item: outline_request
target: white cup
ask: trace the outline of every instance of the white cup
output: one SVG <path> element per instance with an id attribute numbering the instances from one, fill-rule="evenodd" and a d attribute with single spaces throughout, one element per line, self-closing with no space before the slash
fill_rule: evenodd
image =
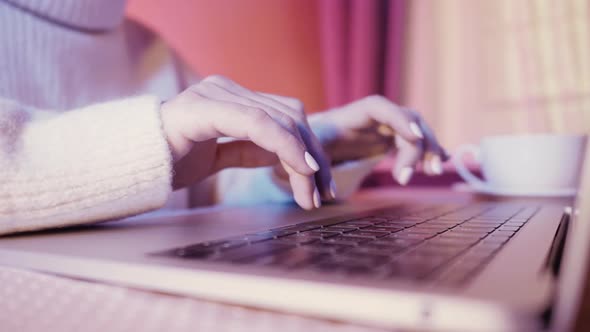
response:
<path id="1" fill-rule="evenodd" d="M 491 136 L 483 138 L 479 146 L 473 145 L 463 145 L 454 153 L 453 162 L 459 175 L 476 190 L 497 189 L 510 191 L 543 192 L 565 190 L 575 190 L 578 185 L 584 154 L 586 142 L 586 137 L 582 135 L 533 134 L 529 135 L 517 135 Z M 466 167 L 463 160 L 466 154 L 472 154 L 479 163 L 485 180 L 478 178 Z"/>

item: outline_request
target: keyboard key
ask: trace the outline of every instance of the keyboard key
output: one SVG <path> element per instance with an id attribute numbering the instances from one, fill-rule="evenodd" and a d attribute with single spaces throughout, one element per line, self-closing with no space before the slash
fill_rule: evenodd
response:
<path id="1" fill-rule="evenodd" d="M 375 231 L 384 232 L 396 232 L 401 230 L 405 227 L 393 226 L 385 224 L 378 224 L 380 225 L 371 226 L 364 229 L 365 230 Z"/>
<path id="2" fill-rule="evenodd" d="M 314 230 L 315 231 L 310 231 L 302 234 L 306 234 L 308 233 L 312 236 L 318 236 L 322 238 L 328 238 L 340 235 L 342 234 L 339 232 L 328 231 Z"/>
<path id="3" fill-rule="evenodd" d="M 405 231 L 399 231 L 401 232 L 394 233 L 390 235 L 390 237 L 394 237 L 402 239 L 406 239 L 423 240 L 433 237 L 434 235 L 429 234 L 415 233 L 409 233 Z"/>
<path id="4" fill-rule="evenodd" d="M 411 228 L 404 230 L 402 234 L 421 234 L 429 236 L 433 236 L 439 233 L 439 232 L 434 230 L 428 229 L 423 229 L 414 227 L 412 228 Z"/>
<path id="5" fill-rule="evenodd" d="M 322 236 L 317 234 L 313 234 L 310 232 L 304 232 L 302 233 L 298 233 L 294 234 L 284 237 L 280 238 L 281 240 L 286 241 L 290 241 L 302 244 L 305 243 L 312 242 L 316 240 L 321 240 Z"/>
<path id="6" fill-rule="evenodd" d="M 411 228 L 414 230 L 419 229 L 420 229 L 436 231 L 440 232 L 441 231 L 445 231 L 452 227 L 450 227 L 447 225 L 440 225 L 425 223 L 415 226 Z"/>
<path id="7" fill-rule="evenodd" d="M 526 223 L 523 221 L 515 221 L 511 219 L 505 223 L 503 224 L 506 226 L 510 226 L 521 227 Z"/>
<path id="8" fill-rule="evenodd" d="M 481 240 L 480 244 L 481 243 L 484 244 L 491 243 L 498 244 L 496 243 L 503 244 L 505 243 L 511 238 L 507 236 L 491 236 L 491 235 Z"/>
<path id="9" fill-rule="evenodd" d="M 378 238 L 386 236 L 390 234 L 389 232 L 378 231 L 370 230 L 358 230 L 360 231 L 356 231 L 349 234 L 351 235 L 365 237 L 374 238 Z"/>
<path id="10" fill-rule="evenodd" d="M 466 223 L 455 227 L 458 229 L 473 230 L 482 231 L 491 232 L 496 229 L 496 226 L 481 225 L 477 224 L 472 224 Z"/>
<path id="11" fill-rule="evenodd" d="M 512 236 L 514 235 L 516 231 L 510 230 L 504 230 L 500 229 L 495 231 L 490 235 L 494 236 L 503 235 L 508 236 Z"/>
<path id="12" fill-rule="evenodd" d="M 449 236 L 444 236 L 440 235 L 442 236 L 436 238 L 431 241 L 438 244 L 440 244 L 450 246 L 455 246 L 462 247 L 472 245 L 476 243 L 481 240 L 478 238 L 467 237 Z"/>
<path id="13" fill-rule="evenodd" d="M 344 227 L 339 225 L 341 224 L 338 224 L 338 225 L 326 227 L 324 230 L 332 232 L 336 232 L 345 233 L 354 231 L 358 229 L 359 228 L 353 227 Z"/>
<path id="14" fill-rule="evenodd" d="M 377 224 L 380 225 L 388 225 L 400 227 L 412 227 L 424 221 L 422 220 L 418 221 L 404 220 L 397 220 L 393 221 L 389 221 Z"/>
<path id="15" fill-rule="evenodd" d="M 369 221 L 365 221 L 359 220 L 357 221 L 350 221 L 338 224 L 337 225 L 345 227 L 358 228 L 360 228 L 359 229 L 368 227 L 373 226 L 375 222 Z"/>
<path id="16" fill-rule="evenodd" d="M 299 224 L 297 225 L 296 225 L 280 228 L 272 231 L 279 233 L 286 235 L 294 233 L 303 232 L 315 229 L 321 228 L 321 225 L 315 224 Z"/>
<path id="17" fill-rule="evenodd" d="M 265 232 L 250 234 L 245 235 L 244 238 L 247 242 L 253 243 L 265 241 L 275 238 L 276 234 L 274 232 L 268 231 L 270 232 Z"/>
<path id="18" fill-rule="evenodd" d="M 394 233 L 387 236 L 379 239 L 373 242 L 376 242 L 387 243 L 408 247 L 413 246 L 423 242 L 423 240 L 421 239 L 410 238 L 406 238 L 395 236 L 398 233 Z"/>
<path id="19" fill-rule="evenodd" d="M 475 219 L 471 219 L 465 222 L 465 224 L 469 224 L 488 225 L 495 225 L 497 226 L 504 223 L 505 220 L 490 219 L 486 219 L 474 218 Z"/>
<path id="20" fill-rule="evenodd" d="M 498 228 L 499 231 L 508 231 L 515 232 L 519 230 L 520 228 L 521 227 L 511 226 L 503 225 Z"/>
<path id="21" fill-rule="evenodd" d="M 355 245 L 359 243 L 370 241 L 371 240 L 365 237 L 350 236 L 343 235 L 336 237 L 323 240 L 324 243 L 332 243 L 348 245 L 352 244 Z"/>

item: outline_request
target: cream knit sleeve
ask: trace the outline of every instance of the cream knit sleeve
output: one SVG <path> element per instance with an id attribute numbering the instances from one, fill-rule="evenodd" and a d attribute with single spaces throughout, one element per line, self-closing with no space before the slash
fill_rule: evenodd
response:
<path id="1" fill-rule="evenodd" d="M 171 157 L 161 125 L 158 99 L 150 96 L 143 96 L 99 104 L 61 113 L 28 109 L 16 103 L 0 99 L 0 234 L 88 223 L 122 217 L 162 207 L 171 191 Z"/>

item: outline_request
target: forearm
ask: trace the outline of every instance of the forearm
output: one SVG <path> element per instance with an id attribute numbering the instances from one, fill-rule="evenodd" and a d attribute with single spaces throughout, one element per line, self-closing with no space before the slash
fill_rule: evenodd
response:
<path id="1" fill-rule="evenodd" d="M 169 195 L 171 170 L 170 155 L 159 117 L 159 101 L 152 97 L 137 97 L 124 100 L 94 105 L 80 109 L 58 114 L 27 109 L 15 103 L 0 101 L 0 149 L 0 234 L 71 225 L 117 218 L 142 212 L 162 206 Z"/>

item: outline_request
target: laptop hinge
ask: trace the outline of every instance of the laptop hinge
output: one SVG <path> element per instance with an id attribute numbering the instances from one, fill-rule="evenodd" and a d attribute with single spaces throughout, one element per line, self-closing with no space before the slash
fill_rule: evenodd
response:
<path id="1" fill-rule="evenodd" d="M 571 209 L 566 209 L 561 218 L 560 223 L 557 229 L 545 263 L 545 270 L 550 273 L 554 278 L 558 278 L 560 271 L 562 258 L 566 240 L 571 218 Z M 551 322 L 553 311 L 553 302 L 552 300 L 541 314 L 541 320 L 544 327 L 547 328 Z"/>
<path id="2" fill-rule="evenodd" d="M 562 258 L 566 240 L 570 222 L 571 217 L 568 209 L 562 216 L 560 223 L 556 232 L 549 251 L 545 265 L 545 268 L 551 272 L 553 276 L 557 278 L 559 276 Z"/>

